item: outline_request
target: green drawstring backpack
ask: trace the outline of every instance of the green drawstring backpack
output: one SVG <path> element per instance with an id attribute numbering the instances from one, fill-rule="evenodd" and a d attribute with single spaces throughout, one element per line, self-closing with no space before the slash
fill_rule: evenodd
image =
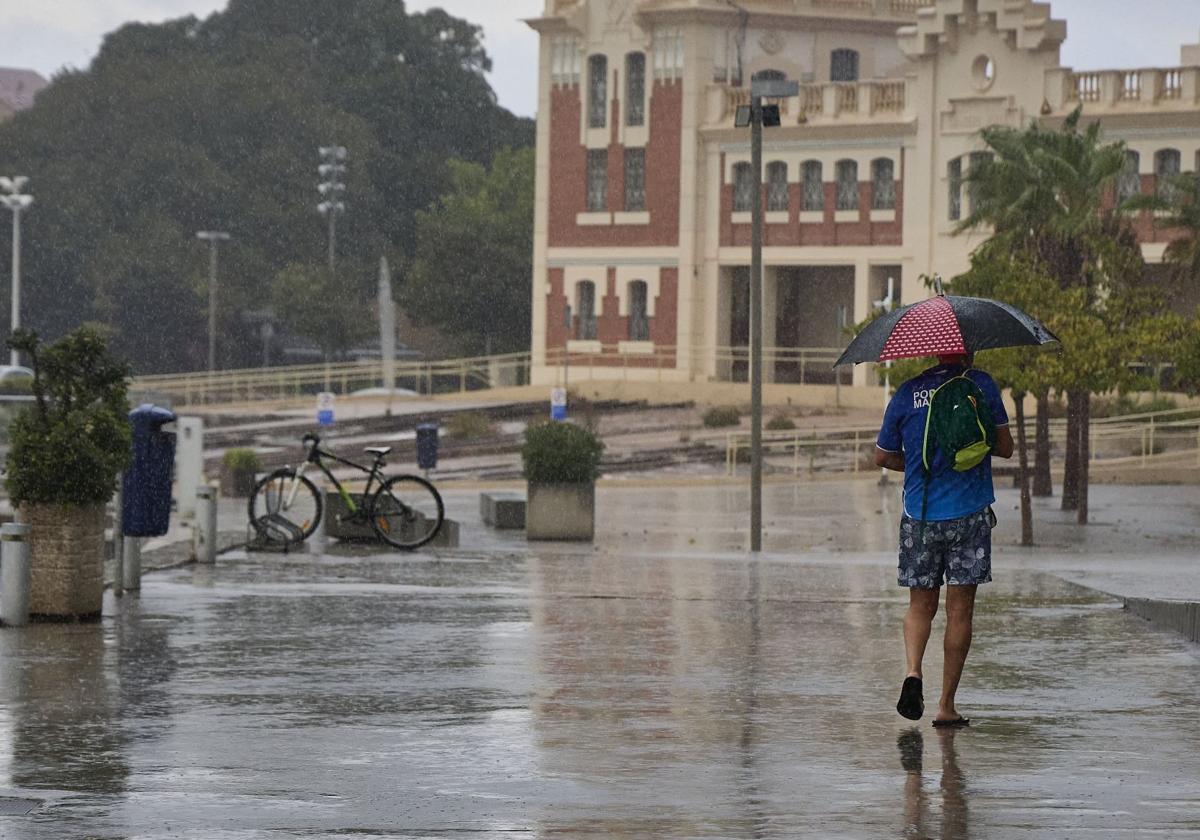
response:
<path id="1" fill-rule="evenodd" d="M 932 474 L 933 446 L 939 447 L 951 468 L 961 473 L 978 466 L 991 452 L 996 442 L 996 427 L 990 409 L 982 390 L 965 372 L 948 380 L 932 393 L 928 410 L 922 450 L 922 461 L 924 472 L 924 497 L 922 507 L 922 522 L 926 518 L 928 487 Z"/>

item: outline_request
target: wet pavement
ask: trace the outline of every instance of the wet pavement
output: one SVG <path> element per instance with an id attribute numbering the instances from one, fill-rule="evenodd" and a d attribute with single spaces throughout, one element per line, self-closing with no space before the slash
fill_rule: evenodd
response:
<path id="1" fill-rule="evenodd" d="M 2 838 L 217 838 L 223 840 L 294 837 L 1037 838 L 1200 837 L 1200 649 L 1129 616 L 1112 600 L 1034 570 L 1007 575 L 985 590 L 959 706 L 976 724 L 956 734 L 908 724 L 893 711 L 902 665 L 899 625 L 905 604 L 889 566 L 857 554 L 752 558 L 708 544 L 662 547 L 629 516 L 625 540 L 651 549 L 619 551 L 615 543 L 571 550 L 542 546 L 462 550 L 441 557 L 343 552 L 286 555 L 226 555 L 215 568 L 191 566 L 147 576 L 141 595 L 108 602 L 101 625 L 10 628 L 0 633 L 0 796 L 45 800 L 27 816 L 0 816 Z M 940 684 L 940 649 L 933 642 L 927 662 L 927 700 Z M 716 534 L 726 512 L 701 511 Z"/>

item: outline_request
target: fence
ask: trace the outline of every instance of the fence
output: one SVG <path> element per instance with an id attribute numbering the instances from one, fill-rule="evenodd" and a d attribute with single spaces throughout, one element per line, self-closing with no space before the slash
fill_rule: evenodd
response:
<path id="1" fill-rule="evenodd" d="M 1172 464 L 1194 464 L 1200 468 L 1200 409 L 1185 408 L 1096 419 L 1090 425 L 1090 465 L 1092 469 L 1119 468 L 1150 468 Z M 803 472 L 837 472 L 856 473 L 871 466 L 878 427 L 816 431 L 765 432 L 763 436 L 764 456 L 790 456 L 793 475 L 798 476 Z M 746 462 L 750 449 L 749 432 L 732 432 L 726 437 L 726 471 L 729 476 L 737 475 L 737 464 Z M 1066 420 L 1051 420 L 1049 438 L 1052 446 L 1064 447 L 1066 440 Z M 1034 419 L 1026 418 L 1026 432 L 1032 447 Z"/>
<path id="2" fill-rule="evenodd" d="M 381 362 L 368 361 L 138 377 L 132 384 L 133 391 L 169 396 L 179 405 L 299 401 L 324 390 L 345 396 L 373 388 L 384 388 Z M 745 381 L 750 355 L 747 347 L 695 347 L 684 349 L 641 342 L 610 344 L 589 341 L 587 348 L 555 348 L 546 354 L 545 365 L 552 368 L 569 367 L 571 382 L 628 378 L 662 377 L 675 370 L 699 371 L 715 367 L 718 381 Z M 462 392 L 530 384 L 533 355 L 529 352 L 431 362 L 398 362 L 392 387 L 406 389 L 418 396 Z M 835 384 L 832 366 L 842 351 L 838 348 L 764 348 L 764 365 L 779 381 L 800 384 Z M 849 370 L 840 371 L 843 383 L 849 382 Z"/>

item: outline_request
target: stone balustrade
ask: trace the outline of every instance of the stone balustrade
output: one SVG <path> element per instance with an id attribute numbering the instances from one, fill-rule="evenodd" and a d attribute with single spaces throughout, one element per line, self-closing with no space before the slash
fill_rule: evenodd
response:
<path id="1" fill-rule="evenodd" d="M 903 79 L 801 84 L 798 96 L 782 99 L 766 99 L 767 104 L 779 104 L 782 124 L 872 122 L 907 120 L 912 118 L 909 108 L 908 83 Z M 710 86 L 706 125 L 713 128 L 732 126 L 736 108 L 750 103 L 750 89 L 715 84 Z"/>
<path id="2" fill-rule="evenodd" d="M 1133 111 L 1159 109 L 1193 110 L 1200 101 L 1200 67 L 1176 67 L 1169 68 L 1116 69 L 1078 72 L 1063 68 L 1050 71 L 1046 77 L 1046 99 L 1054 113 L 1069 111 L 1082 104 L 1086 113 L 1100 110 Z"/>
<path id="3" fill-rule="evenodd" d="M 816 11 L 827 14 L 846 12 L 859 16 L 868 15 L 891 17 L 914 17 L 919 9 L 933 4 L 934 0 L 754 0 L 752 11 L 766 11 L 770 13 L 800 13 Z M 545 14 L 552 16 L 569 15 L 577 12 L 587 5 L 585 0 L 547 0 Z M 655 12 L 671 6 L 660 0 L 654 0 L 653 5 Z M 651 2 L 634 2 L 635 9 L 642 5 L 651 6 Z M 689 7 L 689 0 L 679 0 L 679 7 Z"/>

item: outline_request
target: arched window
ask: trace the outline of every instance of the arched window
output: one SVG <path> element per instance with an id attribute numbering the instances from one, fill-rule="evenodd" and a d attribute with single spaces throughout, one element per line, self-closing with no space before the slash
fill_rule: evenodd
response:
<path id="1" fill-rule="evenodd" d="M 1119 204 L 1141 193 L 1140 156 L 1138 152 L 1126 149 L 1124 166 L 1118 179 L 1116 197 Z"/>
<path id="2" fill-rule="evenodd" d="M 896 195 L 894 172 L 894 162 L 889 158 L 881 158 L 872 161 L 872 182 L 873 190 L 872 209 L 881 210 L 895 210 Z"/>
<path id="3" fill-rule="evenodd" d="M 853 82 L 859 80 L 859 54 L 857 50 L 843 48 L 833 50 L 831 56 L 831 66 L 830 79 L 834 82 Z"/>
<path id="4" fill-rule="evenodd" d="M 947 178 L 949 198 L 949 207 L 948 216 L 951 221 L 959 221 L 962 216 L 962 185 L 963 181 L 962 164 L 962 158 L 958 157 L 949 161 L 947 167 Z"/>
<path id="5" fill-rule="evenodd" d="M 1174 149 L 1163 149 L 1155 153 L 1156 192 L 1160 199 L 1172 201 L 1176 194 L 1175 180 L 1181 173 L 1181 155 L 1179 151 Z"/>
<path id="6" fill-rule="evenodd" d="M 733 196 L 733 212 L 752 212 L 754 197 L 753 172 L 750 163 L 741 162 L 734 165 L 733 170 L 734 191 Z"/>
<path id="7" fill-rule="evenodd" d="M 588 86 L 588 122 L 589 128 L 605 128 L 608 104 L 607 89 L 607 58 L 603 55 L 592 55 L 588 62 L 589 73 Z"/>
<path id="8" fill-rule="evenodd" d="M 768 185 L 767 210 L 773 212 L 786 212 L 789 208 L 789 191 L 787 171 L 787 163 L 780 161 L 773 161 L 767 165 L 767 179 Z"/>
<path id="9" fill-rule="evenodd" d="M 802 173 L 803 195 L 802 210 L 809 212 L 821 212 L 824 208 L 824 191 L 822 165 L 820 161 L 811 160 L 802 163 Z"/>
<path id="10" fill-rule="evenodd" d="M 837 161 L 836 168 L 837 202 L 835 207 L 839 211 L 852 211 L 859 209 L 859 195 L 857 169 L 857 163 L 852 160 Z"/>
<path id="11" fill-rule="evenodd" d="M 639 280 L 634 280 L 628 285 L 628 309 L 629 313 L 628 328 L 629 341 L 650 341 L 648 314 L 648 290 L 646 282 Z"/>
<path id="12" fill-rule="evenodd" d="M 577 283 L 576 290 L 576 298 L 578 319 L 577 338 L 581 340 L 595 340 L 597 336 L 597 328 L 595 308 L 595 284 L 591 281 L 585 280 Z"/>
<path id="13" fill-rule="evenodd" d="M 641 52 L 633 52 L 626 55 L 626 125 L 632 127 L 639 127 L 645 124 L 645 67 L 646 63 L 645 54 Z"/>

